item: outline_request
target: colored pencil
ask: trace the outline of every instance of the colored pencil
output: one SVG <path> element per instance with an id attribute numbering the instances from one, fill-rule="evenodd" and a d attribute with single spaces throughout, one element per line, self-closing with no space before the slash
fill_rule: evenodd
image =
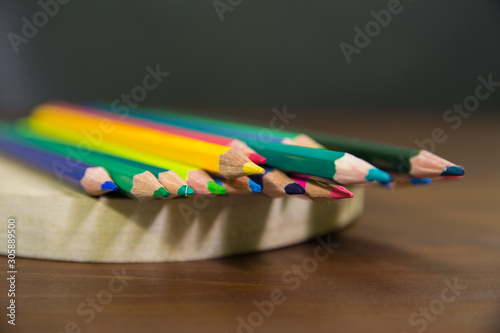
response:
<path id="1" fill-rule="evenodd" d="M 319 182 L 318 180 L 308 179 L 306 175 L 303 176 L 291 175 L 290 178 L 302 186 L 305 190 L 304 196 L 310 200 L 315 201 L 322 201 L 335 199 L 339 199 L 352 198 L 353 194 L 349 190 L 342 186 Z"/>
<path id="2" fill-rule="evenodd" d="M 128 124 L 123 122 L 91 115 L 55 105 L 45 104 L 36 108 L 28 121 L 35 120 L 42 122 L 46 122 L 72 130 L 93 133 L 100 138 L 119 143 L 155 154 L 200 167 L 208 171 L 216 173 L 228 178 L 235 178 L 240 176 L 263 173 L 265 171 L 239 152 L 232 148 L 214 144 L 203 141 L 165 133 Z"/>
<path id="3" fill-rule="evenodd" d="M 335 136 L 317 133 L 307 133 L 312 139 L 329 149 L 347 151 L 369 162 L 386 170 L 391 170 L 410 175 L 413 177 L 420 178 L 444 176 L 460 176 L 465 173 L 463 168 L 432 153 L 428 151 L 415 149 L 351 138 Z"/>
<path id="4" fill-rule="evenodd" d="M 262 193 L 272 198 L 278 198 L 283 197 L 289 195 L 293 195 L 304 194 L 305 190 L 302 186 L 295 182 L 283 172 L 278 169 L 273 168 L 265 167 L 265 173 L 261 175 L 253 175 L 249 177 L 256 183 L 260 185 L 262 189 Z"/>
<path id="5" fill-rule="evenodd" d="M 19 160 L 39 168 L 57 177 L 58 179 L 71 184 L 79 184 L 86 193 L 93 196 L 99 196 L 103 194 L 117 190 L 117 187 L 106 170 L 104 168 L 95 166 L 41 150 L 34 146 L 19 142 L 16 142 L 0 137 L 0 151 Z"/>
<path id="6" fill-rule="evenodd" d="M 388 182 L 392 180 L 387 173 L 360 159 L 350 154 L 346 153 L 320 149 L 288 145 L 274 142 L 270 142 L 251 140 L 247 140 L 248 145 L 267 158 L 267 165 L 277 168 L 331 179 L 341 184 L 347 185 L 358 184 L 374 181 L 383 182 Z"/>
<path id="7" fill-rule="evenodd" d="M 155 176 L 151 172 L 117 160 L 105 157 L 91 150 L 80 152 L 79 147 L 63 143 L 52 141 L 42 137 L 38 136 L 34 133 L 27 136 L 25 132 L 17 131 L 19 138 L 27 141 L 41 148 L 60 155 L 64 155 L 76 160 L 87 163 L 104 167 L 107 171 L 118 188 L 119 192 L 129 197 L 136 199 L 141 202 L 145 202 L 157 198 L 162 198 L 167 197 L 171 194 L 160 184 Z"/>
<path id="8" fill-rule="evenodd" d="M 244 176 L 232 179 L 226 179 L 213 175 L 213 179 L 220 185 L 225 187 L 226 191 L 226 194 L 231 195 L 248 195 L 254 193 L 261 193 L 261 186 L 256 183 L 246 176 Z"/>
<path id="9" fill-rule="evenodd" d="M 217 195 L 221 195 L 225 194 L 225 188 L 219 185 L 209 176 L 207 172 L 194 166 L 179 162 L 129 147 L 104 140 L 94 146 L 95 150 L 100 152 L 130 160 L 136 161 L 148 165 L 163 169 L 173 176 L 172 178 L 180 177 L 188 186 L 194 190 L 194 196 Z M 51 136 L 72 144 L 79 144 L 83 142 L 87 139 L 84 133 L 80 131 L 68 131 L 63 128 L 54 126 L 49 123 L 39 122 L 36 120 L 31 120 L 29 125 L 27 121 L 20 121 L 20 127 L 25 129 L 30 128 L 41 133 L 50 133 Z M 173 195 L 178 192 L 184 192 L 180 187 L 179 190 L 169 191 Z M 167 190 L 172 186 L 166 186 Z M 166 179 L 162 177 L 161 181 Z"/>
<path id="10" fill-rule="evenodd" d="M 138 109 L 131 112 L 134 116 L 167 123 L 176 126 L 185 127 L 210 133 L 217 133 L 230 137 L 245 138 L 286 143 L 294 142 L 299 145 L 317 148 L 324 147 L 328 149 L 350 153 L 382 169 L 405 173 L 417 178 L 444 176 L 461 176 L 465 173 L 463 168 L 428 151 L 369 141 L 308 131 L 302 133 L 287 131 L 273 131 L 268 135 L 269 130 L 262 127 L 249 125 L 203 117 L 191 116 L 180 113 L 161 110 L 143 109 Z M 93 103 L 92 105 L 100 106 L 102 103 Z"/>
<path id="11" fill-rule="evenodd" d="M 54 102 L 49 104 L 88 113 L 105 118 L 110 118 L 118 121 L 122 121 L 130 124 L 155 130 L 166 133 L 190 138 L 229 147 L 233 148 L 249 158 L 253 162 L 257 164 L 265 164 L 266 160 L 264 157 L 258 154 L 241 140 L 208 133 L 205 132 L 192 130 L 181 127 L 172 126 L 136 117 L 130 115 L 126 116 L 120 115 L 116 113 L 110 112 L 110 108 L 105 110 L 61 102 Z"/>

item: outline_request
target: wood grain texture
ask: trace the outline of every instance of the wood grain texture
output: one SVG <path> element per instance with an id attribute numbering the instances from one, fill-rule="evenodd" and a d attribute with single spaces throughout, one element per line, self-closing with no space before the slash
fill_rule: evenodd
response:
<path id="1" fill-rule="evenodd" d="M 318 245 L 316 241 L 274 251 L 225 259 L 169 264 L 84 264 L 25 259 L 18 259 L 18 327 L 8 327 L 4 319 L 0 321 L 0 332 L 64 332 L 65 323 L 73 321 L 82 332 L 238 332 L 238 317 L 246 318 L 257 309 L 252 302 L 269 300 L 273 288 L 282 290 L 286 298 L 254 332 L 405 332 L 412 333 L 422 326 L 411 326 L 409 319 L 413 312 L 431 305 L 447 286 L 444 281 L 457 279 L 467 287 L 431 321 L 423 332 L 498 332 L 500 328 L 500 218 L 498 200 L 500 196 L 500 180 L 497 174 L 500 157 L 490 152 L 500 151 L 497 126 L 500 118 L 485 118 L 480 109 L 463 123 L 462 127 L 455 131 L 442 122 L 441 115 L 407 126 L 406 120 L 395 117 L 380 119 L 373 117 L 360 124 L 346 116 L 329 119 L 339 124 L 339 134 L 356 134 L 364 138 L 383 139 L 388 142 L 410 145 L 415 138 L 425 139 L 436 126 L 446 129 L 447 141 L 437 146 L 436 152 L 446 158 L 464 164 L 467 174 L 462 181 L 444 181 L 418 188 L 407 188 L 394 192 L 373 188 L 367 189 L 367 204 L 365 212 L 355 225 L 332 237 L 340 246 L 299 284 L 297 290 L 292 290 L 293 285 L 283 282 L 283 274 L 313 255 Z M 96 314 L 94 319 L 87 323 L 88 315 L 79 316 L 76 309 L 108 286 L 113 276 L 112 270 L 123 270 L 130 276 L 127 286 Z M 0 282 L 0 300 L 5 307 L 6 284 Z M 322 129 L 330 122 L 323 119 L 324 124 L 310 123 L 311 128 Z"/>

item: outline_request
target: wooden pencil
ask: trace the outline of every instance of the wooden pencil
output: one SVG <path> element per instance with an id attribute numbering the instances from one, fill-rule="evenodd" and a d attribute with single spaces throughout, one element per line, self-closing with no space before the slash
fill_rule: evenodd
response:
<path id="1" fill-rule="evenodd" d="M 75 109 L 78 111 L 85 112 L 105 118 L 110 118 L 118 121 L 122 121 L 134 125 L 152 129 L 169 134 L 177 135 L 233 148 L 249 158 L 249 160 L 257 164 L 266 164 L 266 159 L 257 153 L 242 141 L 237 139 L 188 129 L 182 127 L 172 126 L 136 117 L 130 115 L 126 116 L 111 112 L 111 105 L 107 109 L 101 108 L 94 108 L 78 105 L 76 105 L 58 101 L 50 103 L 49 104 L 61 106 L 70 109 Z"/>
<path id="2" fill-rule="evenodd" d="M 373 181 L 382 182 L 388 182 L 392 180 L 387 173 L 360 159 L 350 154 L 322 149 L 310 148 L 305 147 L 288 145 L 279 143 L 253 140 L 247 140 L 248 145 L 267 158 L 267 165 L 285 170 L 328 178 L 345 185 L 360 184 Z"/>
<path id="3" fill-rule="evenodd" d="M 117 190 L 117 187 L 106 170 L 102 167 L 98 167 L 85 163 L 71 159 L 39 149 L 35 146 L 24 143 L 7 140 L 2 136 L 0 139 L 0 151 L 21 161 L 39 168 L 55 176 L 60 180 L 72 184 L 78 184 L 88 194 L 92 196 L 99 196 L 103 194 Z"/>
<path id="4" fill-rule="evenodd" d="M 167 197 L 171 194 L 160 184 L 155 176 L 151 172 L 120 161 L 102 156 L 91 150 L 80 152 L 79 147 L 60 142 L 56 142 L 33 133 L 27 136 L 26 132 L 16 131 L 19 138 L 23 139 L 41 148 L 60 155 L 64 155 L 76 160 L 94 165 L 102 166 L 106 169 L 117 187 L 119 192 L 129 197 L 136 199 L 140 202 L 145 202 L 157 198 L 162 198 Z"/>
<path id="5" fill-rule="evenodd" d="M 220 185 L 226 189 L 226 194 L 231 195 L 248 195 L 254 193 L 261 193 L 261 187 L 256 183 L 246 176 L 244 176 L 232 179 L 226 179 L 213 175 L 213 179 Z"/>
<path id="6" fill-rule="evenodd" d="M 386 170 L 396 171 L 402 173 L 410 175 L 417 178 L 421 178 L 443 176 L 461 176 L 465 173 L 463 168 L 432 153 L 428 151 L 415 149 L 352 138 L 342 137 L 310 132 L 306 134 L 314 140 L 329 149 L 347 151 L 369 162 Z"/>
<path id="7" fill-rule="evenodd" d="M 335 199 L 339 199 L 352 198 L 353 194 L 349 190 L 342 186 L 325 183 L 320 182 L 316 180 L 310 179 L 305 175 L 301 176 L 295 175 L 290 175 L 290 178 L 302 186 L 305 190 L 304 196 L 313 201 L 322 201 Z"/>
<path id="8" fill-rule="evenodd" d="M 98 133 L 99 137 L 117 143 L 121 143 L 131 147 L 200 167 L 208 171 L 216 173 L 228 178 L 235 178 L 240 176 L 263 173 L 264 170 L 235 149 L 203 141 L 143 128 L 107 118 L 103 118 L 55 105 L 45 104 L 36 108 L 28 121 L 35 120 L 39 122 L 44 122 L 76 131 L 85 131 L 89 133 Z M 50 132 L 45 134 L 50 136 Z"/>
<path id="9" fill-rule="evenodd" d="M 262 189 L 262 193 L 272 198 L 278 198 L 283 197 L 289 195 L 293 195 L 304 194 L 305 190 L 302 186 L 294 181 L 283 172 L 278 169 L 266 167 L 264 167 L 265 173 L 261 175 L 253 175 L 249 177 L 256 183 L 260 185 Z"/>
<path id="10" fill-rule="evenodd" d="M 217 133 L 230 137 L 247 138 L 255 140 L 264 140 L 289 144 L 294 143 L 302 146 L 319 148 L 326 147 L 327 149 L 350 153 L 382 169 L 405 173 L 417 178 L 444 176 L 461 176 L 465 173 L 463 168 L 428 151 L 369 141 L 353 138 L 308 131 L 302 132 L 282 131 L 274 131 L 270 134 L 262 127 L 197 116 L 192 116 L 177 112 L 171 112 L 163 110 L 141 109 L 131 112 L 135 116 L 165 122 L 172 125 L 185 127 L 210 133 Z"/>
<path id="11" fill-rule="evenodd" d="M 162 176 L 166 176 L 171 175 L 175 177 L 173 173 L 180 177 L 194 192 L 193 196 L 200 196 L 223 195 L 226 191 L 224 187 L 219 185 L 211 178 L 207 172 L 197 167 L 136 149 L 104 140 L 94 146 L 95 150 L 100 152 L 138 162 L 163 169 L 169 173 L 167 174 L 162 173 Z M 80 131 L 69 131 L 63 128 L 55 126 L 49 123 L 39 122 L 32 119 L 29 125 L 27 121 L 20 121 L 18 127 L 22 128 L 26 131 L 34 127 L 34 131 L 38 130 L 42 133 L 51 133 L 51 136 L 72 144 L 79 144 L 87 139 L 84 133 Z M 162 180 L 167 180 L 162 177 Z M 170 193 L 176 193 L 176 191 Z"/>

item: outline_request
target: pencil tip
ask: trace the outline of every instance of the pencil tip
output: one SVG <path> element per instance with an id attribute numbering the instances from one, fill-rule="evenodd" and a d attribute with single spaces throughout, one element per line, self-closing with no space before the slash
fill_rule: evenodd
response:
<path id="1" fill-rule="evenodd" d="M 153 193 L 153 197 L 155 198 L 159 198 L 168 197 L 170 196 L 170 194 L 164 187 L 160 187 Z"/>
<path id="2" fill-rule="evenodd" d="M 106 191 L 116 191 L 118 189 L 116 185 L 111 181 L 105 181 L 105 182 L 101 184 L 101 190 Z"/>
<path id="3" fill-rule="evenodd" d="M 256 153 L 251 153 L 248 157 L 253 163 L 261 165 L 266 163 L 266 158 Z"/>
<path id="4" fill-rule="evenodd" d="M 388 183 L 393 181 L 392 177 L 386 172 L 382 170 L 374 168 L 370 169 L 366 177 L 364 178 L 368 181 L 377 181 L 381 183 Z"/>
<path id="5" fill-rule="evenodd" d="M 207 188 L 210 193 L 219 195 L 223 195 L 226 193 L 226 189 L 222 186 L 218 184 L 214 181 L 208 181 L 207 184 Z"/>
<path id="6" fill-rule="evenodd" d="M 296 183 L 293 183 L 286 185 L 284 189 L 285 189 L 285 193 L 289 195 L 299 194 L 303 194 L 305 193 L 305 189 L 300 185 Z"/>
<path id="7" fill-rule="evenodd" d="M 465 173 L 464 169 L 462 167 L 458 166 L 450 166 L 446 167 L 445 171 L 442 172 L 441 176 L 463 176 Z"/>
<path id="8" fill-rule="evenodd" d="M 251 190 L 252 193 L 260 193 L 261 191 L 261 186 L 259 185 L 255 182 L 250 179 L 247 181 L 249 182 L 249 186 Z"/>
<path id="9" fill-rule="evenodd" d="M 331 190 L 330 195 L 333 199 L 353 198 L 354 194 L 345 188 L 346 187 L 340 186 L 336 186 Z"/>
<path id="10" fill-rule="evenodd" d="M 261 174 L 265 173 L 265 170 L 252 162 L 250 162 L 243 165 L 243 171 L 246 175 Z"/>
<path id="11" fill-rule="evenodd" d="M 411 178 L 411 184 L 416 185 L 423 185 L 428 184 L 432 182 L 432 178 L 428 177 L 426 178 L 421 179 L 417 178 Z"/>
<path id="12" fill-rule="evenodd" d="M 186 196 L 191 195 L 195 192 L 194 191 L 190 186 L 186 185 L 183 185 L 178 189 L 177 194 L 181 196 Z"/>

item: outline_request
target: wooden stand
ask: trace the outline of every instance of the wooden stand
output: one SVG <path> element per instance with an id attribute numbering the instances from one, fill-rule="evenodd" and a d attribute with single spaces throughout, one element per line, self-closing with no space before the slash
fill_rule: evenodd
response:
<path id="1" fill-rule="evenodd" d="M 364 189 L 360 188 L 351 188 L 355 198 L 349 199 L 314 203 L 291 196 L 280 199 L 271 199 L 262 195 L 235 197 L 226 196 L 157 200 L 141 204 L 130 199 L 114 196 L 95 198 L 86 195 L 37 170 L 0 155 L 0 216 L 6 226 L 8 218 L 13 217 L 16 221 L 16 255 L 33 258 L 88 262 L 156 262 L 198 260 L 267 250 L 299 243 L 311 238 L 343 228 L 362 213 Z M 7 254 L 7 228 L 0 228 L 0 254 Z"/>

